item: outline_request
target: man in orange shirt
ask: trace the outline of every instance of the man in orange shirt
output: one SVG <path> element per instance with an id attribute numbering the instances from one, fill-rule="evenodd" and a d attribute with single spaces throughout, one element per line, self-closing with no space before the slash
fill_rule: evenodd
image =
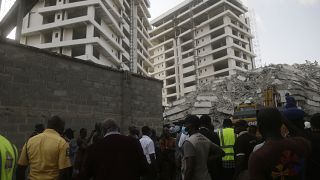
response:
<path id="1" fill-rule="evenodd" d="M 53 116 L 48 122 L 47 128 L 44 132 L 37 135 L 29 139 L 25 144 L 22 150 L 20 158 L 18 162 L 17 175 L 17 180 L 26 180 L 25 171 L 29 165 L 30 170 L 28 179 L 33 180 L 55 180 L 60 179 L 66 180 L 71 179 L 71 164 L 69 156 L 69 145 L 61 136 L 64 130 L 65 122 L 61 118 L 57 116 Z"/>

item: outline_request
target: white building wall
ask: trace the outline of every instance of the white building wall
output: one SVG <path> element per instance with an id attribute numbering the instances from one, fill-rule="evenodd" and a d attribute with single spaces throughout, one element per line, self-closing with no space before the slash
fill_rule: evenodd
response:
<path id="1" fill-rule="evenodd" d="M 40 35 L 32 35 L 27 38 L 26 39 L 27 43 L 31 45 L 36 45 L 40 43 Z"/>
<path id="2" fill-rule="evenodd" d="M 150 50 L 150 54 L 158 54 L 159 45 L 168 43 L 170 39 L 175 39 L 178 45 L 175 49 L 175 57 L 174 61 L 177 90 L 175 93 L 170 86 L 166 86 L 166 80 L 169 72 L 171 78 L 171 70 L 165 69 L 166 75 L 164 79 L 163 100 L 165 106 L 168 106 L 173 101 L 195 90 L 201 84 L 206 83 L 216 78 L 231 75 L 236 73 L 236 69 L 245 71 L 254 67 L 250 59 L 255 57 L 250 48 L 250 42 L 253 37 L 250 33 L 250 29 L 246 23 L 244 13 L 248 10 L 237 1 L 212 1 L 208 0 L 198 1 L 190 1 L 186 0 L 176 7 L 165 13 L 153 21 L 154 29 L 149 32 L 153 45 L 157 47 Z M 159 78 L 158 75 L 162 68 L 156 67 L 152 77 Z M 159 62 L 159 60 L 154 56 L 150 59 L 156 66 Z M 191 6 L 193 11 L 191 16 Z M 166 57 L 165 61 L 170 60 Z"/>
<path id="3" fill-rule="evenodd" d="M 133 36 L 130 32 L 130 25 L 127 24 L 127 29 L 122 29 L 124 19 L 120 16 L 125 16 L 124 11 L 124 6 L 128 7 L 128 0 L 117 0 L 99 1 L 95 2 L 91 1 L 80 1 L 69 3 L 69 0 L 56 0 L 54 5 L 45 7 L 46 0 L 43 0 L 38 2 L 32 10 L 27 15 L 24 19 L 23 24 L 21 43 L 30 45 L 71 56 L 77 53 L 76 57 L 80 58 L 84 60 L 89 60 L 96 63 L 121 69 L 129 69 L 129 65 L 132 57 L 137 57 L 136 51 L 131 52 L 123 49 L 122 45 L 122 41 L 125 37 L 128 46 L 140 46 L 137 44 L 130 44 L 130 40 L 124 36 L 124 31 L 129 31 L 129 36 Z M 143 70 L 139 71 L 130 70 L 148 76 L 149 69 L 153 69 L 153 66 L 146 63 L 144 59 L 140 59 Z M 144 29 L 148 29 L 150 25 L 146 16 L 142 17 Z M 138 12 L 129 19 L 137 20 L 142 13 Z M 86 31 L 84 37 L 79 27 L 86 26 Z M 96 22 L 95 18 L 101 18 L 101 26 Z M 143 55 L 149 58 L 148 52 L 143 52 Z M 149 48 L 152 44 L 146 44 L 145 49 Z M 143 2 L 139 2 L 139 6 L 145 6 Z M 137 8 L 137 3 L 133 6 L 128 8 Z M 122 62 L 124 55 L 127 62 Z M 144 42 L 148 40 L 143 38 L 139 38 Z M 86 48 L 82 55 L 83 47 Z M 79 51 L 74 54 L 73 51 Z M 147 7 L 143 10 L 146 11 Z"/>

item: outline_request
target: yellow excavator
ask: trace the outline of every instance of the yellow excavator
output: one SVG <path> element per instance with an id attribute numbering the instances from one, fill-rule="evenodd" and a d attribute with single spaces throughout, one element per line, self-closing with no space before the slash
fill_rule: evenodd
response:
<path id="1" fill-rule="evenodd" d="M 269 87 L 263 91 L 263 105 L 252 102 L 252 100 L 247 100 L 243 103 L 236 107 L 234 113 L 233 117 L 233 121 L 235 122 L 239 120 L 245 120 L 247 121 L 249 125 L 256 125 L 256 120 L 257 114 L 261 108 L 268 107 L 279 107 L 279 104 L 281 104 L 281 99 L 280 94 L 276 91 L 274 87 L 271 86 Z"/>

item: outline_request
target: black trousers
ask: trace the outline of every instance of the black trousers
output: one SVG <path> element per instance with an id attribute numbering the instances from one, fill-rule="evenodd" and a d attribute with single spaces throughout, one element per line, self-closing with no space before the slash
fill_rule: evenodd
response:
<path id="1" fill-rule="evenodd" d="M 225 180 L 233 180 L 234 172 L 235 174 L 235 169 L 233 168 L 221 168 L 223 169 L 222 173 L 223 171 L 222 175 L 222 179 Z"/>
<path id="2" fill-rule="evenodd" d="M 156 180 L 157 178 L 157 173 L 155 168 L 150 165 L 149 164 L 148 169 L 147 173 L 142 177 L 142 180 Z"/>

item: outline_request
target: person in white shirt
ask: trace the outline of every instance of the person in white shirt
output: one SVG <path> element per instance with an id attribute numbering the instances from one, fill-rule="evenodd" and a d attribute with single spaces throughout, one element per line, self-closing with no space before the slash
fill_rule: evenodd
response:
<path id="1" fill-rule="evenodd" d="M 182 148 L 183 144 L 185 141 L 186 140 L 190 137 L 189 136 L 185 130 L 185 127 L 182 127 L 182 133 L 179 140 L 178 145 L 179 148 Z"/>
<path id="2" fill-rule="evenodd" d="M 142 133 L 142 137 L 140 140 L 141 145 L 145 156 L 149 164 L 148 172 L 143 178 L 143 180 L 152 180 L 156 179 L 157 174 L 157 170 L 155 150 L 155 146 L 153 141 L 150 137 L 151 133 L 151 129 L 147 126 L 145 126 L 141 128 Z"/>

